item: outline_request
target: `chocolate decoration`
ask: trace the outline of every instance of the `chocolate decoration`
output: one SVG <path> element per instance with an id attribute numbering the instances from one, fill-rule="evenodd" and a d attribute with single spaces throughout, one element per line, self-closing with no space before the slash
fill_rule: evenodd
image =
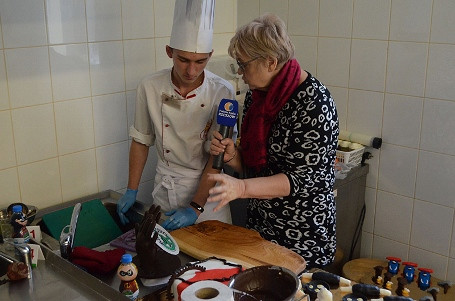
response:
<path id="1" fill-rule="evenodd" d="M 133 261 L 136 265 L 138 269 L 138 276 L 142 278 L 152 279 L 153 278 L 160 278 L 173 274 L 171 273 L 181 266 L 180 258 L 176 255 L 170 254 L 160 248 L 156 243 L 158 237 L 158 233 L 154 233 L 154 229 L 161 216 L 160 206 L 156 206 L 152 204 L 148 211 L 146 211 L 140 224 L 135 224 L 136 242 L 136 250 L 137 256 L 134 256 Z"/>

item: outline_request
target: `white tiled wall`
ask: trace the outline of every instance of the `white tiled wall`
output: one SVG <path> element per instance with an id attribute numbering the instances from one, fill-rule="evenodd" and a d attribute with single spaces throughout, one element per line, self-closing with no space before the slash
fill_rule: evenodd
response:
<path id="1" fill-rule="evenodd" d="M 129 141 L 128 128 L 133 122 L 136 87 L 141 78 L 160 69 L 170 67 L 172 63 L 165 53 L 165 45 L 169 42 L 175 1 L 163 0 L 93 0 L 77 1 L 55 0 L 0 0 L 0 208 L 4 207 L 13 202 L 21 202 L 43 208 L 108 189 L 123 192 L 127 186 Z M 215 55 L 226 55 L 228 42 L 235 29 L 237 3 L 233 0 L 216 0 L 214 46 Z M 156 163 L 156 152 L 152 149 L 143 175 L 138 198 L 142 200 L 150 199 Z"/>
<path id="2" fill-rule="evenodd" d="M 328 86 L 336 101 L 341 129 L 384 138 L 381 150 L 370 149 L 374 157 L 368 161 L 371 168 L 367 178 L 366 199 L 367 209 L 362 238 L 362 256 L 383 258 L 393 256 L 416 262 L 422 267 L 432 267 L 437 278 L 455 280 L 455 226 L 454 219 L 455 201 L 453 188 L 455 183 L 455 57 L 455 2 L 450 0 L 339 0 L 293 0 L 277 1 L 255 0 L 238 0 L 238 24 L 242 25 L 264 12 L 274 12 L 284 19 L 296 47 L 296 57 L 306 70 L 315 75 Z"/>
<path id="3" fill-rule="evenodd" d="M 372 150 L 366 193 L 367 210 L 362 239 L 362 255 L 375 257 L 396 256 L 433 268 L 438 278 L 455 280 L 455 225 L 453 221 L 455 205 L 452 188 L 455 176 L 455 117 L 455 3 L 451 0 L 342 0 L 338 1 L 324 0 L 216 0 L 214 47 L 216 56 L 226 54 L 228 42 L 236 27 L 265 12 L 275 12 L 287 22 L 289 31 L 296 45 L 298 59 L 306 69 L 328 85 L 337 102 L 341 128 L 383 138 L 384 144 L 380 150 Z M 97 0 L 75 1 L 53 0 L 0 0 L 0 207 L 18 201 L 44 207 L 107 189 L 122 191 L 126 188 L 128 153 L 127 127 L 132 123 L 136 83 L 144 75 L 172 65 L 164 50 L 171 31 L 174 1 L 164 0 Z M 149 198 L 155 161 L 149 160 L 139 189 L 139 199 Z"/>

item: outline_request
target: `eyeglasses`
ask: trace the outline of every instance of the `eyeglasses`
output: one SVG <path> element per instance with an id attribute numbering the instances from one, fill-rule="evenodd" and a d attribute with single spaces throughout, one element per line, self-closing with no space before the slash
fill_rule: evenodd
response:
<path id="1" fill-rule="evenodd" d="M 237 58 L 236 61 L 238 66 L 241 71 L 244 72 L 247 65 L 252 62 L 259 58 L 260 57 L 257 57 L 252 59 L 245 62 L 240 62 Z"/>

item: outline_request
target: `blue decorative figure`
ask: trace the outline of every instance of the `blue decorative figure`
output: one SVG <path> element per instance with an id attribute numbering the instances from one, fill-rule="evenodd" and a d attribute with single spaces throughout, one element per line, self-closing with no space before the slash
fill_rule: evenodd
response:
<path id="1" fill-rule="evenodd" d="M 393 275 L 397 275 L 399 270 L 401 259 L 402 258 L 394 257 L 389 257 L 391 256 L 385 258 L 388 260 L 389 260 L 388 267 L 388 272 L 389 272 Z"/>
<path id="2" fill-rule="evenodd" d="M 425 291 L 430 287 L 431 281 L 431 273 L 433 273 L 433 271 L 432 269 L 424 268 L 418 268 L 419 272 L 420 270 L 417 282 L 418 287 L 422 290 Z"/>
<path id="3" fill-rule="evenodd" d="M 403 276 L 407 281 L 409 283 L 413 282 L 415 278 L 415 269 L 418 265 L 416 263 L 412 262 L 403 262 L 404 267 L 403 270 Z"/>
<path id="4" fill-rule="evenodd" d="M 13 240 L 15 244 L 21 244 L 28 243 L 30 239 L 30 235 L 28 229 L 26 228 L 28 221 L 25 214 L 24 214 L 22 210 L 23 210 L 22 205 L 14 205 L 12 209 L 12 214 L 10 223 L 13 227 Z"/>

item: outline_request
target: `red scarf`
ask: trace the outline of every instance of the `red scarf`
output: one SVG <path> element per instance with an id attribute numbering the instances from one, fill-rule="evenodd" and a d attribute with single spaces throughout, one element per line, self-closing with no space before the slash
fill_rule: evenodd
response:
<path id="1" fill-rule="evenodd" d="M 267 159 L 267 141 L 270 133 L 270 129 L 278 113 L 299 85 L 301 70 L 297 60 L 293 59 L 285 64 L 270 85 L 268 91 L 253 90 L 252 95 L 252 103 L 243 119 L 241 130 L 241 139 L 240 143 L 242 150 L 242 155 L 244 162 L 247 167 L 256 169 L 257 172 L 266 165 Z"/>

